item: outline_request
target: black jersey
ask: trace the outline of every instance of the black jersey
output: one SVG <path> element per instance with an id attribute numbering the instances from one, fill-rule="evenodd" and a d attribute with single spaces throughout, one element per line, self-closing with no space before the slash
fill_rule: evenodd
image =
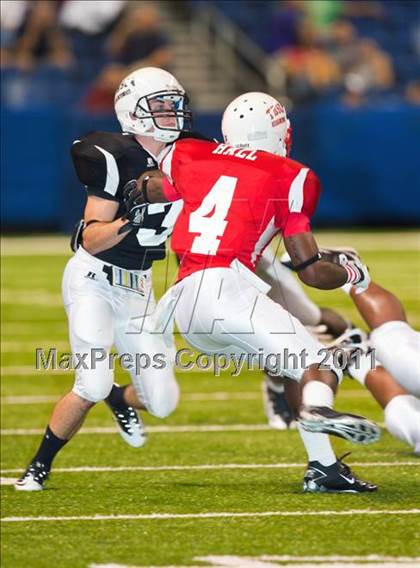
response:
<path id="1" fill-rule="evenodd" d="M 71 152 L 74 165 L 78 178 L 85 187 L 88 195 L 117 202 L 119 206 L 115 218 L 121 217 L 124 213 L 122 191 L 127 182 L 138 177 L 147 170 L 156 170 L 158 166 L 155 160 L 136 140 L 134 136 L 119 133 L 95 132 L 73 143 Z M 139 229 L 130 233 L 116 245 L 95 255 L 100 260 L 131 270 L 147 270 L 154 260 L 165 258 L 165 241 L 172 231 L 175 222 L 182 207 L 182 202 L 178 201 L 170 204 L 149 204 L 146 210 L 143 226 Z"/>

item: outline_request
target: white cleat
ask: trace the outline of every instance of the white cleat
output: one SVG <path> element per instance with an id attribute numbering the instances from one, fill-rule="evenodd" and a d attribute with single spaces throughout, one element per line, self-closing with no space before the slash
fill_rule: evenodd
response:
<path id="1" fill-rule="evenodd" d="M 131 446 L 137 448 L 144 446 L 147 441 L 147 435 L 144 424 L 138 413 L 133 407 L 128 406 L 123 410 L 110 407 L 113 413 L 114 418 L 116 422 L 118 432 L 126 443 Z"/>
<path id="2" fill-rule="evenodd" d="M 48 472 L 43 464 L 39 462 L 32 462 L 29 466 L 21 478 L 18 479 L 14 485 L 15 489 L 18 491 L 40 491 L 44 489 L 44 483 L 48 477 Z"/>

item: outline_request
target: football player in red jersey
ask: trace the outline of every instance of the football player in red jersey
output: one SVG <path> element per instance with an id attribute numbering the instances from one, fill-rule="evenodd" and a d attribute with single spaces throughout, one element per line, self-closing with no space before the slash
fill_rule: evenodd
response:
<path id="1" fill-rule="evenodd" d="M 347 466 L 337 459 L 326 434 L 332 434 L 356 443 L 371 443 L 379 438 L 379 427 L 362 417 L 336 412 L 332 409 L 334 394 L 343 374 L 335 361 L 327 360 L 322 346 L 297 319 L 267 296 L 268 286 L 255 275 L 255 267 L 263 251 L 274 235 L 280 232 L 295 269 L 304 283 L 320 289 L 333 289 L 350 282 L 359 291 L 365 290 L 370 281 L 367 269 L 359 260 L 335 253 L 321 254 L 311 231 L 310 220 L 316 208 L 320 193 L 320 184 L 315 174 L 308 168 L 286 157 L 291 128 L 284 109 L 278 101 L 263 93 L 247 93 L 234 100 L 225 110 L 222 127 L 225 143 L 190 140 L 178 141 L 160 155 L 159 162 L 165 178 L 143 176 L 126 186 L 126 206 L 131 215 L 137 209 L 141 211 L 145 203 L 171 201 L 182 198 L 185 202 L 174 228 L 172 247 L 180 260 L 178 281 L 163 297 L 160 304 L 160 319 L 166 329 L 174 316 L 180 331 L 191 345 L 204 352 L 240 356 L 262 357 L 265 369 L 301 383 L 303 404 L 299 413 L 300 431 L 309 456 L 309 466 L 304 479 L 304 489 L 308 491 L 363 492 L 376 490 L 376 486 L 356 479 Z"/>

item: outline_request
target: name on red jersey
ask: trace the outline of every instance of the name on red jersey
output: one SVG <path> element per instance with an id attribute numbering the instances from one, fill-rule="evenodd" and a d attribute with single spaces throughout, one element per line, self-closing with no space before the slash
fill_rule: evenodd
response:
<path id="1" fill-rule="evenodd" d="M 225 156 L 232 156 L 243 159 L 254 161 L 258 158 L 256 150 L 245 149 L 231 146 L 221 143 L 212 151 L 212 154 L 220 155 Z"/>

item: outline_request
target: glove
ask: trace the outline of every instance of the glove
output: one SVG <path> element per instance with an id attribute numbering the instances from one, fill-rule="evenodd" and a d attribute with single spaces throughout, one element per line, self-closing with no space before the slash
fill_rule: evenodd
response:
<path id="1" fill-rule="evenodd" d="M 367 265 L 363 264 L 358 253 L 355 249 L 349 247 L 337 248 L 320 249 L 320 252 L 327 257 L 331 257 L 331 261 L 338 263 L 346 269 L 348 276 L 347 282 L 344 284 L 343 288 L 347 288 L 354 285 L 356 294 L 359 294 L 366 291 L 371 281 Z"/>
<path id="2" fill-rule="evenodd" d="M 371 280 L 367 266 L 363 264 L 357 254 L 352 251 L 347 251 L 338 253 L 338 259 L 339 263 L 346 270 L 348 277 L 345 285 L 354 285 L 356 294 L 360 294 L 367 290 Z"/>
<path id="3" fill-rule="evenodd" d="M 129 222 L 121 227 L 118 234 L 121 234 L 138 228 L 142 226 L 146 209 L 148 204 L 144 202 L 144 198 L 142 190 L 138 188 L 137 180 L 133 179 L 126 183 L 123 189 L 123 202 L 125 209 L 124 217 Z"/>
<path id="4" fill-rule="evenodd" d="M 328 260 L 335 263 L 342 264 L 341 259 L 345 258 L 349 261 L 361 261 L 360 257 L 357 251 L 350 247 L 331 247 L 329 248 L 320 248 L 321 254 Z"/>

